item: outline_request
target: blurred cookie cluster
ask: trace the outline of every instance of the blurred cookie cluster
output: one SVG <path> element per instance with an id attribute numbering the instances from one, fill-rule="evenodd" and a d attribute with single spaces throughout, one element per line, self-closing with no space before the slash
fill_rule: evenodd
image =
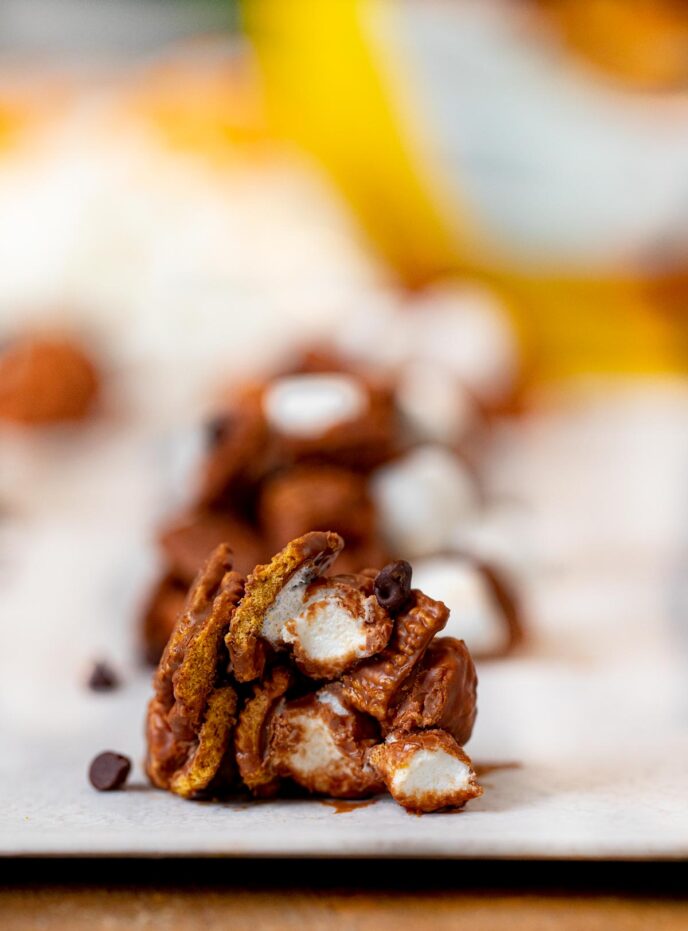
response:
<path id="1" fill-rule="evenodd" d="M 332 530 L 347 542 L 338 564 L 338 572 L 358 572 L 397 558 L 412 559 L 420 587 L 446 602 L 461 625 L 461 634 L 477 656 L 505 654 L 520 639 L 522 626 L 512 583 L 501 567 L 473 556 L 457 543 L 462 522 L 475 521 L 485 503 L 480 472 L 480 448 L 489 434 L 492 417 L 513 402 L 516 377 L 515 349 L 497 314 L 491 315 L 481 292 L 460 296 L 440 290 L 408 311 L 366 308 L 366 315 L 353 315 L 324 348 L 311 349 L 267 378 L 234 385 L 205 428 L 205 452 L 196 475 L 190 504 L 165 522 L 157 536 L 163 568 L 143 613 L 143 636 L 146 658 L 156 663 L 183 606 L 185 595 L 201 564 L 219 543 L 230 543 L 236 569 L 243 575 L 291 540 L 313 530 Z"/>
<path id="2" fill-rule="evenodd" d="M 215 549 L 194 580 L 156 672 L 146 722 L 148 776 L 154 785 L 186 798 L 226 796 L 247 790 L 256 798 L 270 798 L 290 787 L 334 798 L 361 799 L 387 790 L 401 806 L 418 813 L 461 807 L 483 793 L 463 745 L 470 739 L 476 715 L 476 671 L 464 641 L 438 635 L 447 624 L 448 608 L 412 586 L 411 564 L 401 560 L 363 573 L 338 573 L 337 562 L 345 541 L 336 533 L 312 531 L 290 542 L 266 564 L 255 567 L 245 580 L 233 567 L 231 549 L 224 543 Z"/>

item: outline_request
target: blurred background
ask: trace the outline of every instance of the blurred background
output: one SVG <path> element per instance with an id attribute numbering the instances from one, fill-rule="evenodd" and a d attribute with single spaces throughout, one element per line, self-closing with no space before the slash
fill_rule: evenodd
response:
<path id="1" fill-rule="evenodd" d="M 74 728 L 77 673 L 97 654 L 132 663 L 142 599 L 158 568 L 151 544 L 160 521 L 184 503 L 200 456 L 200 428 L 229 384 L 267 375 L 305 345 L 325 344 L 398 380 L 420 360 L 426 378 L 405 385 L 434 439 L 460 449 L 480 476 L 482 507 L 459 513 L 450 544 L 505 566 L 518 582 L 532 625 L 531 656 L 565 656 L 575 634 L 610 649 L 630 635 L 666 670 L 685 649 L 684 571 L 688 522 L 688 7 L 677 0 L 362 0 L 314 3 L 307 0 L 4 0 L 0 6 L 0 338 L 6 361 L 0 371 L 0 571 L 4 641 L 0 695 L 22 733 L 44 727 L 36 697 L 38 669 L 64 685 L 61 723 Z M 75 363 L 59 354 L 24 368 L 10 357 L 19 340 L 56 335 L 83 349 L 80 403 L 65 417 L 40 407 L 71 378 Z M 468 442 L 457 425 L 467 406 L 483 428 Z M 97 403 L 83 386 L 89 364 L 97 371 Z M 447 374 L 436 395 L 427 381 L 427 366 Z M 49 626 L 55 604 L 60 604 L 60 632 Z"/>

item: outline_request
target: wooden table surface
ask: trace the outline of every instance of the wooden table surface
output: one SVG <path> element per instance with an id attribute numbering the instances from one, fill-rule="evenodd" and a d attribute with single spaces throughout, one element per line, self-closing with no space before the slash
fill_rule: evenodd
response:
<path id="1" fill-rule="evenodd" d="M 0 889 L 0 928 L 4 931 L 35 928 L 44 931 L 82 931 L 161 928 L 171 931 L 230 929 L 234 931 L 309 931 L 315 929 L 326 931 L 403 931 L 428 927 L 438 931 L 460 927 L 476 931 L 549 929 L 688 931 L 688 867 L 684 864 L 483 863 L 338 861 L 91 861 L 4 861 Z"/>

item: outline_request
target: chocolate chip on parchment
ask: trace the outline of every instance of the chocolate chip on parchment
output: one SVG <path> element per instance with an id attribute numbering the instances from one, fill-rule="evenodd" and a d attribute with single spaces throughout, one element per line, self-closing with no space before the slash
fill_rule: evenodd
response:
<path id="1" fill-rule="evenodd" d="M 392 615 L 398 613 L 404 606 L 409 598 L 411 583 L 412 569 L 410 564 L 404 560 L 399 560 L 385 566 L 378 574 L 374 583 L 374 591 L 379 604 Z"/>
<path id="2" fill-rule="evenodd" d="M 94 758 L 89 769 L 89 779 L 93 787 L 99 791 L 110 791 L 118 789 L 125 784 L 131 768 L 131 762 L 129 758 L 117 753 L 108 751 L 100 754 Z"/>
<path id="3" fill-rule="evenodd" d="M 88 687 L 93 691 L 108 691 L 116 689 L 120 683 L 119 678 L 115 671 L 105 662 L 95 662 L 88 680 Z"/>

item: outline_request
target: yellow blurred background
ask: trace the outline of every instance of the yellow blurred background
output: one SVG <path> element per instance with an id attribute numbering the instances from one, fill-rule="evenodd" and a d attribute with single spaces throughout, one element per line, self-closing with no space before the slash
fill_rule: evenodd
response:
<path id="1" fill-rule="evenodd" d="M 635 372 L 684 369 L 686 358 L 688 159 L 688 12 L 683 4 L 638 2 L 446 3 L 397 3 L 373 0 L 313 5 L 306 0 L 247 0 L 246 23 L 257 48 L 271 116 L 277 129 L 309 150 L 328 167 L 378 248 L 409 286 L 416 287 L 450 271 L 484 279 L 500 292 L 515 318 L 530 373 L 549 379 L 587 371 Z M 498 211 L 478 190 L 491 182 L 504 196 L 503 213 L 536 211 L 543 197 L 561 197 L 555 185 L 570 186 L 572 198 L 561 198 L 561 216 L 548 204 L 548 219 L 520 252 L 518 217 L 504 236 Z M 596 252 L 596 220 L 604 209 L 605 182 L 628 173 L 624 191 L 608 196 L 607 211 L 618 216 L 615 238 Z M 635 178 L 642 176 L 656 192 L 647 199 L 647 218 L 632 216 L 624 229 L 625 203 L 639 196 Z M 584 242 L 574 243 L 559 231 L 570 216 Z M 673 194 L 675 214 L 658 203 Z M 466 146 L 459 140 L 462 126 L 470 139 Z M 578 149 L 574 165 L 566 147 Z"/>
<path id="2" fill-rule="evenodd" d="M 353 212 L 373 252 L 402 286 L 416 291 L 447 275 L 482 280 L 495 290 L 508 309 L 520 341 L 525 383 L 550 381 L 589 372 L 627 373 L 684 372 L 687 360 L 688 254 L 688 12 L 683 3 L 642 1 L 477 0 L 362 0 L 316 3 L 305 0 L 243 0 L 242 4 L 165 1 L 147 4 L 93 4 L 79 49 L 61 38 L 77 8 L 72 2 L 7 4 L 0 78 L 0 144 L 6 150 L 40 145 L 41 132 L 78 107 L 98 114 L 98 125 L 85 123 L 83 146 L 106 125 L 113 138 L 133 127 L 153 132 L 161 151 L 191 153 L 216 167 L 239 161 L 260 165 L 276 147 L 298 152 L 325 171 Z M 110 28 L 114 20 L 130 24 L 132 39 Z M 99 22 L 97 9 L 111 8 Z"/>

